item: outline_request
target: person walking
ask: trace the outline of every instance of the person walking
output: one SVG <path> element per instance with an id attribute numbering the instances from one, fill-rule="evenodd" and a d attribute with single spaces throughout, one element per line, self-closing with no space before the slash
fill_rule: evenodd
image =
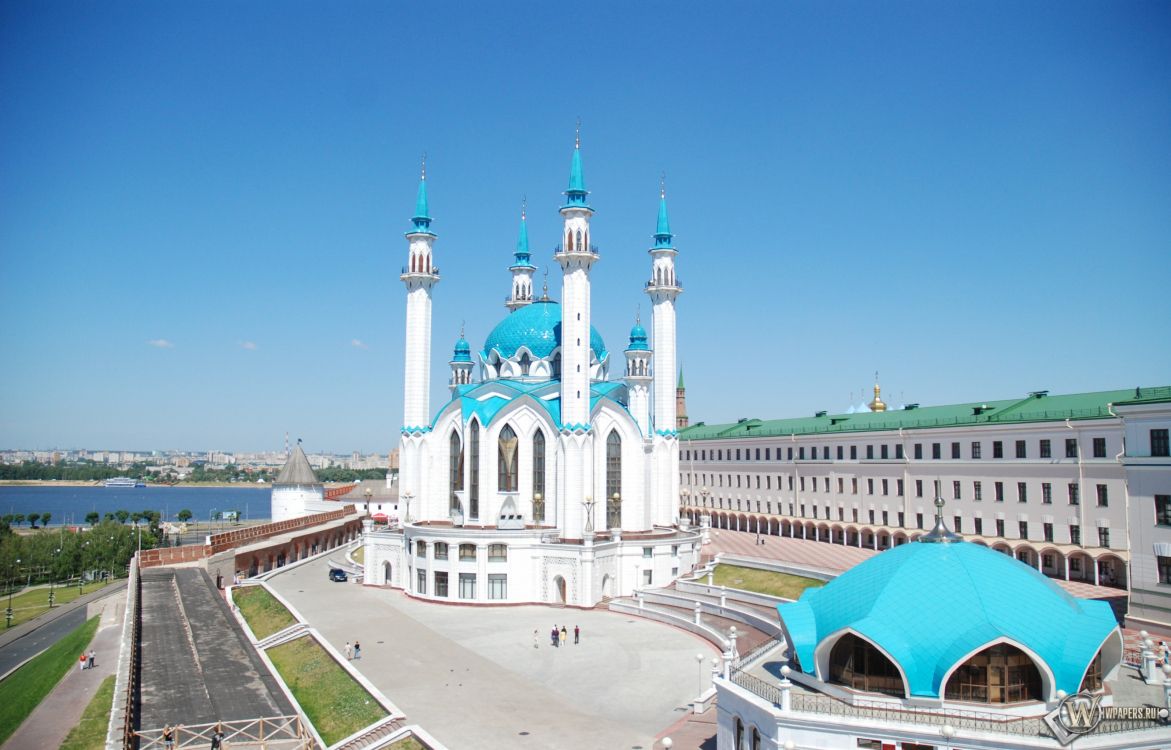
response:
<path id="1" fill-rule="evenodd" d="M 559 637 L 561 646 L 565 646 L 567 642 L 568 632 L 566 626 L 562 626 Z"/>
<path id="2" fill-rule="evenodd" d="M 83 651 L 80 656 L 79 665 L 79 671 L 84 671 L 87 667 L 87 654 Z"/>
<path id="3" fill-rule="evenodd" d="M 354 657 L 353 655 L 354 660 L 359 660 L 361 657 L 361 650 L 360 643 L 356 640 L 354 643 L 353 651 Z"/>
<path id="4" fill-rule="evenodd" d="M 345 649 L 344 649 L 346 660 L 353 660 L 353 648 L 349 642 L 347 641 L 345 645 Z"/>
<path id="5" fill-rule="evenodd" d="M 558 646 L 559 636 L 557 627 L 554 624 L 551 634 L 551 644 L 554 648 Z"/>
<path id="6" fill-rule="evenodd" d="M 162 737 L 164 744 L 165 750 L 173 750 L 174 744 L 174 736 L 175 732 L 178 727 L 173 727 L 167 724 L 162 731 Z"/>
<path id="7" fill-rule="evenodd" d="M 96 655 L 95 651 L 91 648 L 88 654 L 87 665 L 87 669 L 92 669 L 95 667 Z"/>
<path id="8" fill-rule="evenodd" d="M 575 624 L 574 633 L 574 645 L 578 645 L 580 641 L 580 627 Z"/>
<path id="9" fill-rule="evenodd" d="M 212 732 L 210 750 L 219 750 L 222 746 L 224 735 L 222 724 L 223 723 L 218 721 Z"/>

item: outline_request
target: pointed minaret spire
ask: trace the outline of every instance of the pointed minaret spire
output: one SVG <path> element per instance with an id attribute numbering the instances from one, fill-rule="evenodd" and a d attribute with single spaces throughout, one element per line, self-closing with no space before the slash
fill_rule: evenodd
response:
<path id="1" fill-rule="evenodd" d="M 413 225 L 412 232 L 407 233 L 430 233 L 431 218 L 429 212 L 428 200 L 426 186 L 426 153 L 422 157 L 422 162 L 419 187 L 418 188 L 415 213 L 411 220 Z"/>
<path id="2" fill-rule="evenodd" d="M 685 428 L 690 424 L 686 413 L 685 396 L 685 389 L 682 365 L 680 363 L 678 380 L 676 388 L 676 411 L 677 429 L 681 430 Z"/>
<path id="3" fill-rule="evenodd" d="M 566 192 L 567 200 L 566 207 L 576 207 L 589 208 L 586 202 L 588 191 L 585 187 L 580 148 L 580 119 L 579 117 L 575 139 L 575 148 L 572 156 L 569 186 Z"/>
<path id="4" fill-rule="evenodd" d="M 673 235 L 670 229 L 667 207 L 665 196 L 665 173 L 661 176 L 660 195 L 660 201 L 657 220 L 656 229 L 654 236 L 655 243 L 654 248 L 673 248 Z"/>
<path id="5" fill-rule="evenodd" d="M 532 275 L 536 269 L 531 262 L 526 216 L 527 204 L 527 199 L 522 199 L 521 219 L 513 265 L 508 268 L 512 273 L 512 286 L 511 295 L 504 303 L 511 312 L 532 302 Z"/>

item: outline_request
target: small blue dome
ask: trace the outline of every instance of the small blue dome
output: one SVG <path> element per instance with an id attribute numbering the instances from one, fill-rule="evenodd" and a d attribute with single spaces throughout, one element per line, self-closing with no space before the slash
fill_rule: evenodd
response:
<path id="1" fill-rule="evenodd" d="M 455 343 L 452 362 L 471 362 L 470 349 L 470 344 L 462 337 Z"/>
<path id="2" fill-rule="evenodd" d="M 799 601 L 777 606 L 803 671 L 814 674 L 823 643 L 849 630 L 872 642 L 896 663 L 906 679 L 907 696 L 943 697 L 945 675 L 970 655 L 1000 641 L 1008 641 L 1036 655 L 1043 663 L 1036 666 L 1052 675 L 1052 691 L 1078 692 L 1086 669 L 1112 633 L 1117 633 L 1117 621 L 1106 601 L 1076 599 L 1043 574 L 1007 555 L 974 543 L 961 541 L 950 543 L 911 542 L 892 548 L 852 568 L 820 589 L 807 589 Z"/>
<path id="3" fill-rule="evenodd" d="M 561 307 L 559 303 L 549 300 L 537 300 L 511 313 L 490 332 L 480 355 L 486 360 L 492 351 L 496 351 L 500 358 L 508 360 L 513 357 L 521 347 L 527 348 L 533 357 L 540 359 L 548 358 L 561 345 Z M 597 330 L 591 325 L 590 334 L 590 345 L 594 355 L 599 362 L 605 361 L 607 353 L 603 340 Z"/>
<path id="4" fill-rule="evenodd" d="M 627 351 L 651 351 L 647 343 L 647 331 L 637 322 L 630 332 L 630 341 Z"/>

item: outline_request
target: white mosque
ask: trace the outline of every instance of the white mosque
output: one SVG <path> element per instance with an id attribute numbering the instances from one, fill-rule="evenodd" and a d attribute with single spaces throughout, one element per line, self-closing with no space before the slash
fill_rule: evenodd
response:
<path id="1" fill-rule="evenodd" d="M 408 261 L 401 278 L 407 289 L 403 426 L 401 430 L 399 489 L 401 527 L 366 534 L 366 583 L 398 587 L 417 598 L 465 603 L 552 602 L 591 607 L 604 598 L 631 594 L 637 586 L 662 585 L 697 565 L 700 534 L 679 525 L 679 453 L 677 432 L 675 303 L 682 290 L 675 272 L 676 255 L 662 190 L 645 290 L 652 302 L 652 336 L 637 321 L 630 333 L 622 377 L 610 379 L 611 357 L 598 331 L 591 326 L 591 269 L 601 258 L 592 236 L 579 139 L 573 153 L 560 242 L 553 256 L 563 271 L 560 301 L 534 294 L 534 271 L 523 210 L 506 315 L 490 333 L 478 353 L 480 378 L 476 381 L 471 346 L 460 334 L 451 359 L 450 400 L 432 413 L 430 395 L 432 290 L 440 280 L 435 257 L 436 234 L 431 229 L 424 169 L 408 241 Z"/>

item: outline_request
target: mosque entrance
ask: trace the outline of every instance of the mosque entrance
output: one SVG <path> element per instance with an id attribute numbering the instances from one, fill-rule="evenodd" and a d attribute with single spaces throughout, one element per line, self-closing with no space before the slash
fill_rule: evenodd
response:
<path id="1" fill-rule="evenodd" d="M 559 604 L 566 604 L 566 581 L 562 576 L 558 575 L 553 580 L 554 587 L 553 602 Z"/>

